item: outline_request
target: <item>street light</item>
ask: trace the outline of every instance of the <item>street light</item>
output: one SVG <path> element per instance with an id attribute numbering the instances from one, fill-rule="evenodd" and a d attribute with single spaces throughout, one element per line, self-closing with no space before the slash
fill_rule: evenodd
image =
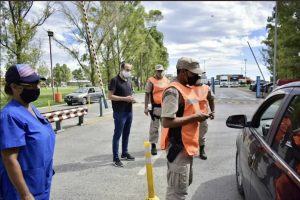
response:
<path id="1" fill-rule="evenodd" d="M 50 69 L 51 73 L 51 84 L 52 92 L 53 100 L 55 101 L 54 91 L 54 87 L 53 74 L 52 59 L 52 54 L 51 41 L 51 37 L 53 37 L 54 33 L 52 31 L 48 30 L 47 32 L 49 37 L 50 52 L 50 56 L 51 70 Z"/>
<path id="2" fill-rule="evenodd" d="M 247 82 L 246 69 L 246 65 L 247 59 L 244 59 L 245 65 L 245 78 Z"/>

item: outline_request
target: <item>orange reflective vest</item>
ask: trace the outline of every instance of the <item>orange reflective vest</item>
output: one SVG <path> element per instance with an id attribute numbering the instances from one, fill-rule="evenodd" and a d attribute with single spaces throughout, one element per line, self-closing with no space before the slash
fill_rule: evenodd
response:
<path id="1" fill-rule="evenodd" d="M 209 90 L 209 86 L 204 84 L 200 85 L 202 86 L 193 86 L 193 88 L 198 98 L 199 102 L 200 109 L 202 113 L 208 114 L 208 102 L 207 98 Z"/>
<path id="2" fill-rule="evenodd" d="M 192 156 L 198 153 L 199 149 L 199 144 L 198 140 L 199 132 L 199 122 L 196 121 L 185 125 L 181 127 L 181 135 L 182 141 L 185 151 L 187 155 Z M 182 96 L 184 100 L 184 108 L 183 117 L 188 116 L 200 111 L 199 105 L 197 97 L 192 88 L 184 86 L 178 82 L 173 82 L 169 85 L 168 89 L 170 87 L 174 87 L 179 91 Z M 162 128 L 161 145 L 161 149 L 165 149 L 168 147 L 169 143 L 169 134 L 173 134 L 169 130 L 169 128 Z"/>
<path id="3" fill-rule="evenodd" d="M 159 80 L 153 77 L 151 77 L 147 80 L 150 81 L 153 85 L 152 96 L 153 100 L 152 104 L 159 104 L 159 106 L 162 102 L 162 96 L 164 89 L 168 86 L 170 81 L 164 76 L 160 79 Z"/>

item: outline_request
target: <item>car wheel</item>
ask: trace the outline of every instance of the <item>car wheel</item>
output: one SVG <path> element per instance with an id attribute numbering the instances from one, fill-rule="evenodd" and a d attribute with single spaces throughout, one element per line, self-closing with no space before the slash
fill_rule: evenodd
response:
<path id="1" fill-rule="evenodd" d="M 87 99 L 85 98 L 83 98 L 82 101 L 82 105 L 85 105 L 87 103 Z"/>
<path id="2" fill-rule="evenodd" d="M 73 104 L 71 103 L 67 103 L 68 106 L 71 106 Z"/>
<path id="3" fill-rule="evenodd" d="M 238 192 L 243 196 L 244 196 L 243 182 L 243 178 L 241 169 L 240 164 L 240 157 L 237 151 L 236 156 L 236 179 Z"/>

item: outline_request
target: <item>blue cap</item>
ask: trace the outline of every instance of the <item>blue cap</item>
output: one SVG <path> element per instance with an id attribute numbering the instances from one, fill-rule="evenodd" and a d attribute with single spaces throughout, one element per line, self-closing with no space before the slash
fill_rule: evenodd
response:
<path id="1" fill-rule="evenodd" d="M 8 83 L 30 83 L 37 82 L 41 80 L 46 80 L 45 78 L 37 74 L 31 66 L 27 64 L 18 64 L 11 66 L 7 71 L 5 75 L 5 81 Z"/>

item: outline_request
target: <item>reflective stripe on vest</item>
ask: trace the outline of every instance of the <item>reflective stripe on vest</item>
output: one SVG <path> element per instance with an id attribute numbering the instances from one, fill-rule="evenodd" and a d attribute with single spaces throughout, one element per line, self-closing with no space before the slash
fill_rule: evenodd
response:
<path id="1" fill-rule="evenodd" d="M 199 134 L 199 122 L 193 122 L 186 125 L 182 126 L 181 131 L 182 136 L 182 140 L 184 147 L 185 151 L 188 155 L 192 156 L 198 153 L 199 149 L 199 144 L 198 140 Z M 183 98 L 185 103 L 183 117 L 185 116 L 189 116 L 196 113 L 196 112 L 200 112 L 199 103 L 197 97 L 192 88 L 191 88 L 184 86 L 178 82 L 173 82 L 167 87 L 175 87 L 181 94 Z M 169 141 L 169 128 L 162 128 L 161 141 L 161 149 L 165 149 L 168 147 Z"/>
<path id="2" fill-rule="evenodd" d="M 197 95 L 199 102 L 199 104 L 201 112 L 208 114 L 208 102 L 207 98 L 209 90 L 209 86 L 208 86 L 204 84 L 200 85 L 202 86 L 194 86 L 193 88 L 195 92 L 196 96 Z"/>
<path id="3" fill-rule="evenodd" d="M 153 89 L 152 93 L 153 99 L 154 102 L 151 103 L 157 104 L 161 104 L 162 102 L 162 96 L 164 89 L 169 85 L 169 81 L 164 75 L 163 78 L 158 80 L 158 79 L 153 78 L 155 77 L 151 77 L 148 79 L 153 85 Z"/>

